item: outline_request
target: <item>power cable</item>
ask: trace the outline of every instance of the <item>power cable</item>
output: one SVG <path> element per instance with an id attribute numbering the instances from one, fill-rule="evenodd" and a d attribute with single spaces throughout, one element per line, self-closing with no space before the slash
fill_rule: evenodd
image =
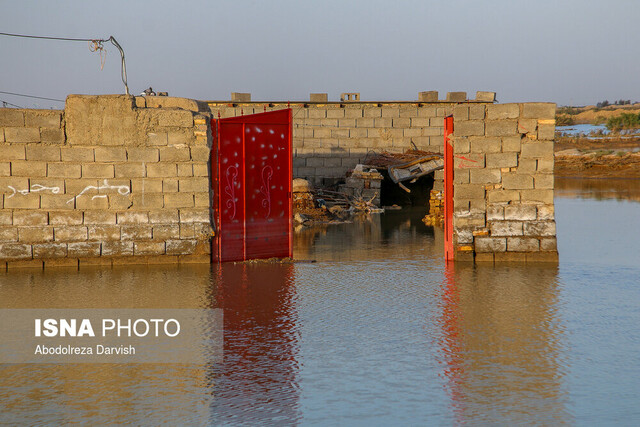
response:
<path id="1" fill-rule="evenodd" d="M 16 93 L 3 91 L 0 91 L 0 94 L 4 94 L 16 96 L 31 98 L 45 100 L 61 102 L 65 102 L 65 100 L 44 97 L 29 95 Z"/>
<path id="2" fill-rule="evenodd" d="M 101 55 L 101 69 L 104 62 L 102 57 L 103 51 L 102 44 L 105 42 L 111 42 L 119 51 L 121 55 L 121 78 L 124 84 L 126 95 L 130 95 L 127 80 L 125 58 L 124 50 L 113 36 L 111 36 L 107 39 L 89 38 L 70 38 L 46 36 L 41 36 L 10 33 L 0 32 L 0 36 L 16 37 L 21 38 L 39 39 L 61 41 L 84 42 L 89 42 L 91 51 L 99 51 Z"/>
<path id="3" fill-rule="evenodd" d="M 18 108 L 20 108 L 22 109 L 23 107 L 17 105 L 0 99 L 0 103 L 2 103 L 4 108 L 5 107 L 8 105 Z"/>

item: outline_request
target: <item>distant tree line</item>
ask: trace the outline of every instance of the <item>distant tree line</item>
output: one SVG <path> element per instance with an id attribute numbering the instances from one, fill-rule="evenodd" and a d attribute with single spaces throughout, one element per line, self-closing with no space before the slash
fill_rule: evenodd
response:
<path id="1" fill-rule="evenodd" d="M 606 126 L 610 131 L 614 132 L 618 132 L 622 130 L 636 129 L 640 129 L 640 115 L 633 113 L 624 113 L 618 116 L 608 118 L 606 122 Z"/>
<path id="2" fill-rule="evenodd" d="M 612 104 L 607 100 L 603 101 L 596 104 L 596 108 L 604 108 L 611 105 L 629 105 L 631 104 L 631 100 L 620 100 L 616 101 Z"/>

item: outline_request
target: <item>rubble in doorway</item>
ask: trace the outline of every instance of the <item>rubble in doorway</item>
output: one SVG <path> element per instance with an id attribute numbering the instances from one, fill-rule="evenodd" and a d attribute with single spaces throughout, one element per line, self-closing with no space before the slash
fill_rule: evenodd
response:
<path id="1" fill-rule="evenodd" d="M 294 223 L 308 225 L 318 223 L 342 223 L 347 222 L 352 214 L 360 212 L 371 213 L 376 213 L 384 211 L 376 207 L 373 202 L 378 195 L 377 193 L 370 198 L 364 198 L 361 196 L 355 196 L 342 192 L 323 189 L 314 189 L 310 182 L 304 179 L 297 178 L 293 180 L 293 203 Z"/>

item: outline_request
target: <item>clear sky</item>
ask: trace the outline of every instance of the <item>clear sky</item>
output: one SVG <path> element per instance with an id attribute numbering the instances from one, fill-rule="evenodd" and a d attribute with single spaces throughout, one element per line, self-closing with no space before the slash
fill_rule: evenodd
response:
<path id="1" fill-rule="evenodd" d="M 439 90 L 441 98 L 449 91 L 467 91 L 472 98 L 477 90 L 497 91 L 499 102 L 550 101 L 563 105 L 583 105 L 605 100 L 629 99 L 640 101 L 640 0 L 321 0 L 135 1 L 0 0 L 0 32 L 83 38 L 107 38 L 112 34 L 125 49 L 130 90 L 136 95 L 149 86 L 176 96 L 208 100 L 230 99 L 230 92 L 251 92 L 253 100 L 308 100 L 309 92 L 327 92 L 330 100 L 338 100 L 340 92 L 361 92 L 361 100 L 415 100 L 419 91 Z M 109 44 L 102 72 L 98 54 L 89 52 L 87 44 L 0 37 L 0 91 L 63 99 L 70 93 L 92 94 L 123 93 L 118 51 Z M 59 103 L 0 94 L 0 99 L 28 108 L 63 107 Z"/>

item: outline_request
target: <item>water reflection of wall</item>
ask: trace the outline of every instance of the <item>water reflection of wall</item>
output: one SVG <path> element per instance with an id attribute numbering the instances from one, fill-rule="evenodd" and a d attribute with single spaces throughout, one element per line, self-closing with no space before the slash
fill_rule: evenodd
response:
<path id="1" fill-rule="evenodd" d="M 556 197 L 567 198 L 595 199 L 600 200 L 608 199 L 625 200 L 640 202 L 640 179 L 600 179 L 555 177 Z"/>
<path id="2" fill-rule="evenodd" d="M 0 365 L 0 424 L 54 425 L 72 423 L 107 425 L 122 423 L 137 425 L 172 424 L 206 424 L 210 417 L 208 396 L 202 392 L 207 386 L 206 372 L 202 367 L 193 365 L 117 364 L 27 364 L 23 365 Z M 0 275 L 0 308 L 196 308 L 212 306 L 211 274 L 209 265 L 179 266 L 164 266 L 69 270 L 64 269 L 11 271 Z"/>
<path id="3" fill-rule="evenodd" d="M 237 423 L 241 424 L 278 423 L 288 423 L 300 419 L 297 357 L 298 349 L 298 331 L 296 315 L 294 307 L 295 291 L 293 283 L 293 265 L 268 263 L 225 263 L 216 267 L 217 303 L 224 311 L 224 362 L 211 367 L 209 376 L 212 383 L 211 389 L 213 394 L 212 419 L 215 424 Z"/>
<path id="4" fill-rule="evenodd" d="M 381 214 L 359 215 L 351 218 L 352 223 L 344 224 L 319 225 L 311 227 L 299 227 L 294 235 L 294 259 L 313 259 L 324 260 L 337 259 L 341 260 L 348 259 L 370 259 L 382 256 L 388 258 L 388 247 L 395 246 L 398 257 L 413 255 L 415 250 L 430 251 L 426 256 L 434 255 L 434 249 L 439 255 L 443 246 L 439 244 L 434 245 L 433 241 L 442 242 L 442 229 L 425 226 L 422 220 L 426 212 L 426 207 L 391 211 Z"/>
<path id="5" fill-rule="evenodd" d="M 438 342 L 440 348 L 443 373 L 447 382 L 453 410 L 458 421 L 465 422 L 508 425 L 526 424 L 533 419 L 544 425 L 555 425 L 571 421 L 565 405 L 565 393 L 562 383 L 565 368 L 561 353 L 564 338 L 562 326 L 557 314 L 558 302 L 557 269 L 553 267 L 522 267 L 478 268 L 458 266 L 447 271 L 443 290 L 442 313 L 439 319 L 442 330 Z"/>

